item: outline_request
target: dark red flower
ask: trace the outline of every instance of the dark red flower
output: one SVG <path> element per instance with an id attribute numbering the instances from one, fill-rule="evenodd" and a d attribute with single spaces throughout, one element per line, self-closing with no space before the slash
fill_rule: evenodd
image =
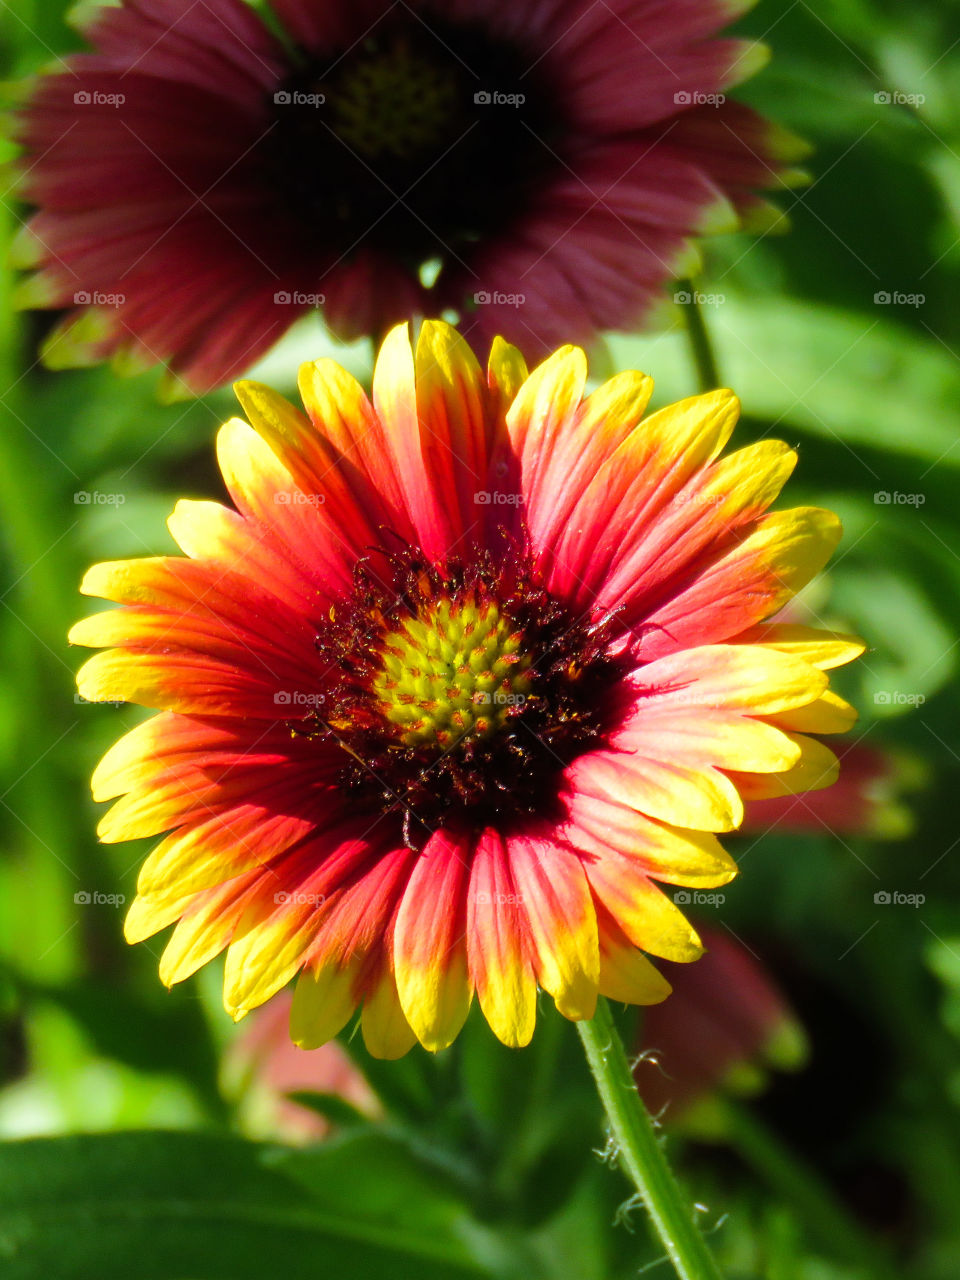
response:
<path id="1" fill-rule="evenodd" d="M 95 52 L 72 56 L 61 71 L 40 77 L 19 120 L 24 196 L 39 207 L 21 243 L 21 262 L 39 269 L 23 290 L 25 305 L 72 309 L 46 348 L 51 364 L 90 363 L 113 355 L 136 367 L 163 361 L 193 389 L 209 389 L 247 368 L 301 314 L 317 306 L 342 338 L 377 333 L 410 314 L 460 313 L 465 333 L 482 346 L 497 332 L 532 352 L 639 322 L 667 281 L 690 265 L 692 238 L 762 209 L 754 189 L 782 183 L 793 140 L 723 93 L 756 69 L 764 50 L 739 40 L 711 38 L 744 7 L 741 0 L 548 0 L 524 5 L 501 0 L 273 0 L 270 26 L 244 0 L 206 0 L 186 7 L 171 0 L 129 0 L 97 11 L 84 32 Z"/>
<path id="2" fill-rule="evenodd" d="M 905 836 L 912 827 L 912 815 L 898 798 L 898 792 L 918 782 L 910 775 L 916 772 L 909 760 L 898 760 L 888 752 L 858 741 L 839 748 L 837 754 L 842 763 L 840 782 L 829 789 L 804 795 L 785 795 L 752 800 L 747 803 L 741 831 L 745 833 L 810 831 L 831 834 L 858 834 L 881 838 L 895 838 Z"/>
<path id="3" fill-rule="evenodd" d="M 760 961 L 736 940 L 716 929 L 700 927 L 699 932 L 706 951 L 697 964 L 685 966 L 665 964 L 674 991 L 668 1001 L 645 1010 L 641 1046 L 644 1052 L 635 1071 L 638 1087 L 650 1110 L 673 1122 L 696 1102 L 721 1088 L 736 1093 L 752 1093 L 763 1083 L 765 1066 L 789 1069 L 801 1066 L 806 1054 L 805 1034 L 785 999 Z"/>

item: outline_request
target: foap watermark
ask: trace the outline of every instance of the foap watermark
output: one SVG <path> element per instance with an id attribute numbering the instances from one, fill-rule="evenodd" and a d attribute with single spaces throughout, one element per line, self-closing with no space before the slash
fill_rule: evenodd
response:
<path id="1" fill-rule="evenodd" d="M 724 893 L 682 889 L 676 891 L 673 895 L 673 900 L 675 904 L 683 906 L 722 906 L 725 902 L 727 897 Z"/>
<path id="2" fill-rule="evenodd" d="M 520 493 L 495 490 L 496 491 L 475 491 L 474 500 L 474 505 L 509 506 L 519 506 L 524 504 L 524 495 Z"/>
<path id="3" fill-rule="evenodd" d="M 477 891 L 473 896 L 476 905 L 509 906 L 519 906 L 524 904 L 524 895 L 520 893 L 493 892 Z"/>
<path id="4" fill-rule="evenodd" d="M 673 294 L 673 299 L 676 304 L 684 305 L 719 306 L 726 302 L 726 296 L 721 293 L 707 293 L 697 290 L 692 291 L 686 290 L 678 290 Z"/>
<path id="5" fill-rule="evenodd" d="M 326 694 L 296 690 L 281 690 L 274 693 L 273 701 L 275 706 L 308 707 L 315 708 L 324 705 L 326 698 Z"/>
<path id="6" fill-rule="evenodd" d="M 473 101 L 477 105 L 486 105 L 519 107 L 525 103 L 526 95 L 519 93 L 507 93 L 496 90 L 481 90 L 474 93 Z"/>
<path id="7" fill-rule="evenodd" d="M 75 704 L 106 705 L 114 708 L 118 708 L 124 704 L 124 699 L 114 699 L 103 697 L 89 698 L 79 693 L 74 693 L 74 700 Z"/>
<path id="8" fill-rule="evenodd" d="M 74 105 L 83 106 L 107 106 L 118 108 L 126 102 L 126 96 L 122 93 L 111 92 L 107 93 L 96 90 L 77 90 L 73 96 Z"/>
<path id="9" fill-rule="evenodd" d="M 77 890 L 73 896 L 73 900 L 76 905 L 85 906 L 91 905 L 96 906 L 105 906 L 120 907 L 126 903 L 126 896 L 121 893 L 107 893 L 97 890 Z"/>
<path id="10" fill-rule="evenodd" d="M 681 90 L 674 93 L 673 98 L 675 105 L 682 106 L 701 106 L 706 105 L 719 107 L 726 102 L 726 96 L 722 93 L 708 93 L 698 90 Z"/>
<path id="11" fill-rule="evenodd" d="M 878 890 L 873 895 L 873 901 L 875 905 L 885 905 L 919 907 L 925 903 L 927 897 L 922 893 L 909 893 L 896 890 Z"/>
<path id="12" fill-rule="evenodd" d="M 916 309 L 925 305 L 926 295 L 921 293 L 907 292 L 896 290 L 879 290 L 873 296 L 874 305 L 908 306 Z"/>
<path id="13" fill-rule="evenodd" d="M 699 691 L 696 683 L 688 687 L 677 687 L 671 688 L 667 687 L 659 691 L 668 697 L 671 705 L 716 707 L 716 695 Z"/>
<path id="14" fill-rule="evenodd" d="M 526 299 L 524 293 L 508 293 L 500 291 L 491 291 L 481 290 L 474 293 L 474 304 L 479 305 L 493 305 L 510 306 L 517 308 L 525 304 Z"/>
<path id="15" fill-rule="evenodd" d="M 509 706 L 521 706 L 526 700 L 526 694 L 496 690 L 491 692 L 479 691 L 473 694 L 472 701 L 478 705 Z"/>
<path id="16" fill-rule="evenodd" d="M 697 492 L 685 493 L 681 492 L 675 495 L 671 500 L 672 505 L 680 507 L 687 505 L 709 507 L 721 506 L 726 500 L 728 495 Z"/>
<path id="17" fill-rule="evenodd" d="M 906 93 L 900 90 L 882 90 L 874 93 L 873 98 L 874 103 L 878 105 L 896 105 L 912 107 L 922 106 L 926 101 L 926 95 L 919 93 Z"/>
<path id="18" fill-rule="evenodd" d="M 305 506 L 319 507 L 325 504 L 325 494 L 308 493 L 298 490 L 280 491 L 274 494 L 273 500 L 276 505 Z"/>
<path id="19" fill-rule="evenodd" d="M 96 291 L 78 290 L 73 294 L 73 301 L 75 306 L 91 306 L 110 307 L 117 309 L 125 304 L 126 296 L 122 293 Z"/>
<path id="20" fill-rule="evenodd" d="M 307 106 L 315 108 L 325 104 L 326 96 L 321 93 L 310 93 L 298 90 L 278 90 L 273 95 L 273 101 L 275 105 L 286 106 Z"/>
<path id="21" fill-rule="evenodd" d="M 114 506 L 118 507 L 124 505 L 126 501 L 126 497 L 123 493 L 95 491 L 78 491 L 73 494 L 73 501 L 75 505 L 106 506 Z"/>
<path id="22" fill-rule="evenodd" d="M 924 505 L 927 497 L 921 493 L 908 493 L 897 491 L 876 491 L 873 496 L 873 500 L 876 505 L 905 505 L 917 507 Z"/>
<path id="23" fill-rule="evenodd" d="M 907 706 L 918 707 L 923 705 L 927 699 L 922 693 L 908 692 L 897 690 L 880 690 L 875 693 L 873 699 L 876 706 Z"/>
<path id="24" fill-rule="evenodd" d="M 274 293 L 274 301 L 275 305 L 286 305 L 319 307 L 325 305 L 325 295 L 321 293 L 312 293 L 297 291 L 289 291 L 281 290 Z"/>
<path id="25" fill-rule="evenodd" d="M 297 891 L 289 891 L 279 890 L 274 895 L 273 900 L 276 905 L 309 906 L 318 907 L 323 905 L 326 899 L 323 893 L 309 893 Z"/>

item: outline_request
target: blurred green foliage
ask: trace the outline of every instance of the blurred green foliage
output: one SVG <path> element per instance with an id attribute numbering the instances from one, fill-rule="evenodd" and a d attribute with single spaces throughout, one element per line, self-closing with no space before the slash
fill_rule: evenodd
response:
<path id="1" fill-rule="evenodd" d="M 858 1280 L 880 1273 L 846 1247 L 844 1213 L 890 1252 L 892 1275 L 951 1280 L 960 1272 L 960 846 L 956 821 L 960 712 L 955 673 L 960 646 L 960 311 L 960 48 L 957 4 L 922 0 L 906 9 L 892 0 L 764 0 L 738 25 L 774 46 L 773 62 L 741 95 L 814 144 L 810 186 L 781 197 L 791 230 L 759 238 L 740 234 L 706 244 L 699 289 L 723 300 L 704 309 L 722 375 L 744 400 L 740 443 L 774 434 L 801 448 L 791 497 L 837 508 L 847 536 L 829 573 L 804 602 L 814 616 L 861 632 L 871 648 L 844 686 L 863 714 L 854 735 L 895 753 L 913 793 L 914 833 L 896 840 L 776 832 L 733 842 L 745 874 L 729 888 L 720 923 L 747 940 L 790 993 L 814 1046 L 810 1067 L 750 1106 L 773 1149 L 744 1122 L 712 1144 L 670 1141 L 729 1276 L 793 1280 Z M 0 274 L 0 828 L 0 1135 L 72 1135 L 69 1141 L 0 1145 L 0 1263 L 14 1280 L 59 1276 L 248 1277 L 274 1267 L 291 1276 L 514 1276 L 625 1280 L 659 1257 L 637 1210 L 615 1215 L 626 1185 L 592 1153 L 604 1140 L 575 1036 L 563 1021 L 544 1014 L 530 1052 L 509 1054 L 475 1018 L 456 1047 L 435 1061 L 418 1051 L 399 1064 L 375 1064 L 349 1045 L 387 1110 L 379 1125 L 339 1109 L 336 1141 L 303 1151 L 250 1142 L 236 1092 L 225 1087 L 220 1057 L 232 1035 L 211 972 L 168 994 L 156 979 L 157 946 L 124 947 L 117 894 L 131 900 L 143 846 L 99 847 L 87 778 L 98 755 L 139 713 L 76 704 L 66 628 L 85 611 L 76 586 L 91 560 L 169 550 L 164 519 L 178 496 L 220 495 L 212 460 L 213 431 L 234 409 L 228 390 L 195 402 L 163 403 L 155 373 L 120 381 L 109 369 L 50 374 L 36 362 L 47 320 L 11 310 L 12 271 Z M 695 383 L 680 306 L 668 331 L 613 339 L 594 355 L 594 371 L 638 365 L 656 376 L 659 404 L 693 392 Z M 76 45 L 59 0 L 0 6 L 5 74 L 9 80 Z M 262 376 L 289 391 L 298 361 L 331 347 L 315 323 L 293 332 Z M 923 894 L 921 906 L 877 905 L 875 893 Z M 365 377 L 370 351 L 361 344 L 339 356 Z M 20 213 L 8 191 L 1 206 L 7 238 Z M 120 494 L 122 502 L 83 501 L 82 494 Z"/>

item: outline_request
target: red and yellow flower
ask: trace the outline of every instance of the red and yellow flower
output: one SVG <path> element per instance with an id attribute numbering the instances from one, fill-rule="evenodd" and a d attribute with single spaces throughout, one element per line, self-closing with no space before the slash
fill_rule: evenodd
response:
<path id="1" fill-rule="evenodd" d="M 417 1040 L 434 1051 L 451 1043 L 476 999 L 502 1041 L 523 1046 L 533 1034 L 538 987 L 572 1020 L 592 1017 L 598 993 L 637 1004 L 661 1001 L 670 988 L 646 955 L 692 961 L 702 951 L 696 934 L 661 884 L 709 889 L 731 880 L 737 868 L 716 837 L 740 825 L 744 800 L 820 787 L 834 780 L 837 760 L 817 736 L 847 729 L 855 712 L 828 688 L 827 670 L 862 651 L 855 638 L 767 620 L 826 562 L 841 534 L 836 516 L 813 507 L 768 511 L 796 461 L 787 445 L 768 440 L 722 456 L 739 411 L 735 395 L 722 389 L 643 415 L 653 386 L 648 376 L 626 371 L 587 395 L 585 354 L 566 346 L 529 373 L 518 351 L 496 339 L 485 374 L 464 340 L 447 324 L 426 322 L 413 351 L 405 326 L 392 330 L 377 359 L 372 396 L 329 359 L 302 368 L 303 412 L 261 384 L 237 385 L 248 421 L 230 420 L 219 433 L 219 462 L 234 507 L 203 500 L 178 503 L 169 526 L 184 554 L 95 565 L 81 589 L 121 605 L 78 623 L 72 641 L 106 648 L 82 667 L 78 686 L 87 699 L 125 699 L 160 711 L 116 743 L 94 773 L 94 797 L 117 800 L 99 827 L 107 842 L 168 833 L 144 864 L 126 928 L 132 942 L 177 923 L 160 963 L 164 982 L 179 982 L 226 949 L 224 1004 L 238 1018 L 298 977 L 292 1012 L 293 1040 L 313 1047 L 336 1035 L 360 1005 L 362 1034 L 373 1055 L 401 1055 Z"/>

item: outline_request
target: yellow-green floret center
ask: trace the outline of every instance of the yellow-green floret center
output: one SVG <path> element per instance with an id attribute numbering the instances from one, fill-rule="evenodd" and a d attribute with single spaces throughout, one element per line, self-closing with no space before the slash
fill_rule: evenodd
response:
<path id="1" fill-rule="evenodd" d="M 523 650 L 523 633 L 492 599 L 443 600 L 431 601 L 418 615 L 405 618 L 399 627 L 386 633 L 381 643 L 382 667 L 371 686 L 385 718 L 398 728 L 400 739 L 406 746 L 438 745 L 445 750 L 465 738 L 483 739 L 493 736 L 520 709 L 531 692 L 530 655 Z"/>
<path id="2" fill-rule="evenodd" d="M 353 591 L 331 606 L 313 638 L 318 660 L 318 697 L 308 713 L 293 717 L 291 731 L 316 739 L 320 760 L 339 763 L 334 784 L 365 811 L 379 811 L 397 821 L 397 840 L 419 849 L 439 827 L 507 829 L 536 819 L 560 820 L 565 812 L 564 771 L 571 760 L 602 743 L 628 697 L 619 691 L 628 661 L 611 652 L 611 620 L 595 621 L 553 595 L 524 549 L 510 543 L 504 548 L 473 547 L 463 556 L 432 563 L 418 547 L 375 548 L 355 566 Z"/>

